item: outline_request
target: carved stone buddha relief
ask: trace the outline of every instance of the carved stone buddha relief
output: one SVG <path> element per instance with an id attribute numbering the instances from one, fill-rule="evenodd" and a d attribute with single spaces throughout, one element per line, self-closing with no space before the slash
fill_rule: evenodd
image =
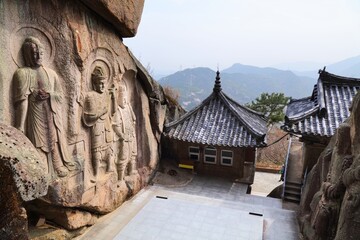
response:
<path id="1" fill-rule="evenodd" d="M 25 39 L 21 47 L 21 53 L 23 57 L 23 64 L 13 75 L 13 92 L 15 107 L 15 126 L 26 135 L 38 150 L 41 154 L 46 154 L 48 161 L 48 172 L 53 176 L 63 177 L 67 176 L 69 172 L 76 169 L 76 165 L 68 151 L 67 144 L 63 122 L 63 112 L 64 96 L 59 78 L 55 71 L 44 66 L 44 54 L 46 49 L 38 38 L 29 36 Z"/>

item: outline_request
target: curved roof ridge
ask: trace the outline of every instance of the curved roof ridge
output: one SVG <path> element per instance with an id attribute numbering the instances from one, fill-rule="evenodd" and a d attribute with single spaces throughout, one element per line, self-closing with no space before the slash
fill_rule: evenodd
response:
<path id="1" fill-rule="evenodd" d="M 303 101 L 309 99 L 313 98 L 311 97 L 313 96 L 309 96 L 305 97 L 296 99 L 290 99 L 290 100 L 289 104 L 294 102 Z"/>
<path id="2" fill-rule="evenodd" d="M 219 96 L 229 108 L 232 112 L 238 119 L 249 131 L 251 133 L 258 137 L 263 137 L 265 133 L 258 131 L 246 121 L 242 118 L 244 117 L 240 115 L 234 108 L 230 102 L 229 104 L 229 100 L 231 101 L 224 93 L 220 92 Z M 240 107 L 241 107 L 246 110 L 248 110 L 247 108 L 243 108 L 243 106 L 239 104 L 235 104 Z M 263 120 L 265 121 L 266 120 L 262 119 Z M 259 117 L 261 117 L 260 115 Z"/>
<path id="3" fill-rule="evenodd" d="M 206 104 L 213 98 L 214 92 L 213 93 L 209 95 L 206 99 L 203 100 L 201 104 L 199 104 L 199 105 L 188 112 L 186 113 L 178 119 L 174 121 L 164 125 L 166 129 L 174 126 L 180 123 L 181 123 L 190 117 Z"/>
<path id="4" fill-rule="evenodd" d="M 353 98 L 360 88 L 360 78 L 353 78 L 340 76 L 327 72 L 324 69 L 319 71 L 319 76 L 317 84 L 315 84 L 311 98 L 304 98 L 300 100 L 290 102 L 288 105 L 285 119 L 285 123 L 281 128 L 286 131 L 307 136 L 329 137 L 333 135 L 336 129 L 350 114 L 350 112 L 348 108 L 351 103 Z"/>
<path id="5" fill-rule="evenodd" d="M 319 113 L 321 116 L 325 116 L 327 114 L 326 103 L 325 96 L 325 92 L 323 83 L 323 79 L 321 77 L 321 73 L 320 75 L 317 84 L 317 104 L 319 108 Z"/>
<path id="6" fill-rule="evenodd" d="M 290 116 L 285 116 L 285 121 L 289 123 L 301 120 L 302 119 L 309 117 L 315 113 L 318 112 L 319 108 L 319 106 L 315 106 L 315 107 L 307 111 L 306 112 L 301 114 L 300 112 L 299 114 L 289 117 Z"/>
<path id="7" fill-rule="evenodd" d="M 233 99 L 223 92 L 221 93 L 229 100 L 233 103 L 237 105 L 237 106 L 242 108 L 246 110 L 263 118 L 264 118 L 265 121 L 267 121 L 267 119 L 265 115 L 261 113 L 247 107 L 238 103 Z"/>
<path id="8" fill-rule="evenodd" d="M 329 81 L 330 80 L 331 82 L 331 78 L 339 79 L 344 80 L 355 81 L 359 82 L 360 80 L 360 78 L 349 77 L 337 75 L 333 73 L 331 73 L 327 71 L 324 68 L 323 70 L 319 70 L 319 78 L 321 78 L 322 80 L 329 80 L 327 79 L 326 78 L 327 77 L 330 77 Z M 323 79 L 322 78 L 322 77 L 326 77 L 325 78 L 325 79 Z"/>

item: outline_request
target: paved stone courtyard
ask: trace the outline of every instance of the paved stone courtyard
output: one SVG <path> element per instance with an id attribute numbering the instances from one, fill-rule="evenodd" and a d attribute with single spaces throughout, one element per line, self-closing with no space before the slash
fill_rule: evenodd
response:
<path id="1" fill-rule="evenodd" d="M 182 187 L 166 187 L 159 185 L 150 186 L 142 190 L 133 198 L 126 202 L 115 211 L 101 218 L 98 223 L 89 229 L 79 240 L 110 239 L 160 239 L 201 239 L 255 239 L 276 240 L 280 239 L 295 240 L 299 239 L 295 211 L 284 209 L 282 200 L 246 194 L 246 186 L 238 183 L 234 183 L 223 179 L 195 176 L 190 183 Z"/>
<path id="2" fill-rule="evenodd" d="M 263 220 L 262 216 L 251 215 L 245 211 L 232 209 L 216 201 L 210 201 L 204 198 L 202 202 L 196 202 L 189 200 L 174 198 L 164 199 L 155 197 L 150 200 L 142 210 L 116 235 L 114 239 L 122 240 L 133 239 L 160 239 L 183 240 L 190 240 L 197 239 L 201 240 L 234 239 L 262 239 Z"/>

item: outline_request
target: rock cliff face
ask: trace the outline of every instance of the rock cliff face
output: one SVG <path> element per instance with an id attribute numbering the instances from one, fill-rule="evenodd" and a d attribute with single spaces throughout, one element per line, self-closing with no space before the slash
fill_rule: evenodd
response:
<path id="1" fill-rule="evenodd" d="M 348 239 L 357 239 L 360 235 L 360 140 L 360 94 L 358 93 L 354 98 L 351 109 L 351 115 L 347 121 L 340 126 L 328 145 L 320 156 L 317 163 L 309 173 L 303 191 L 301 202 L 300 222 L 301 230 L 304 235 L 305 239 L 343 240 Z"/>
<path id="2" fill-rule="evenodd" d="M 17 198 L 18 208 L 26 222 L 26 215 L 21 202 L 37 199 L 24 205 L 30 214 L 37 213 L 64 227 L 70 230 L 93 224 L 97 218 L 93 215 L 108 213 L 118 207 L 126 199 L 139 191 L 147 182 L 159 160 L 159 147 L 166 107 L 162 89 L 147 73 L 145 69 L 135 58 L 123 43 L 121 38 L 134 36 L 140 21 L 144 0 L 113 1 L 101 0 L 92 1 L 82 0 L 20 1 L 2 0 L 0 7 L 0 120 L 8 133 L 6 142 L 26 142 L 26 146 L 9 144 L 5 147 L 0 144 L 1 168 L 1 180 L 12 181 L 11 190 L 1 188 L 1 208 L 5 206 L 4 195 Z M 27 151 L 32 154 L 31 162 L 17 156 Z M 0 238 L 17 238 L 0 231 Z M 12 226 L 6 226 L 4 231 L 10 230 Z M 26 188 L 34 189 L 30 192 L 25 192 Z"/>

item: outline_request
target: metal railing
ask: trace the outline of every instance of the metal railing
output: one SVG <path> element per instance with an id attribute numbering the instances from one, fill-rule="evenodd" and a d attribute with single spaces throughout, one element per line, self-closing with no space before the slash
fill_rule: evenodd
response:
<path id="1" fill-rule="evenodd" d="M 286 183 L 287 175 L 288 160 L 289 158 L 291 146 L 292 141 L 292 137 L 290 136 L 288 147 L 287 153 L 285 161 L 284 176 L 284 180 L 282 192 L 282 199 L 284 198 L 285 192 Z"/>

